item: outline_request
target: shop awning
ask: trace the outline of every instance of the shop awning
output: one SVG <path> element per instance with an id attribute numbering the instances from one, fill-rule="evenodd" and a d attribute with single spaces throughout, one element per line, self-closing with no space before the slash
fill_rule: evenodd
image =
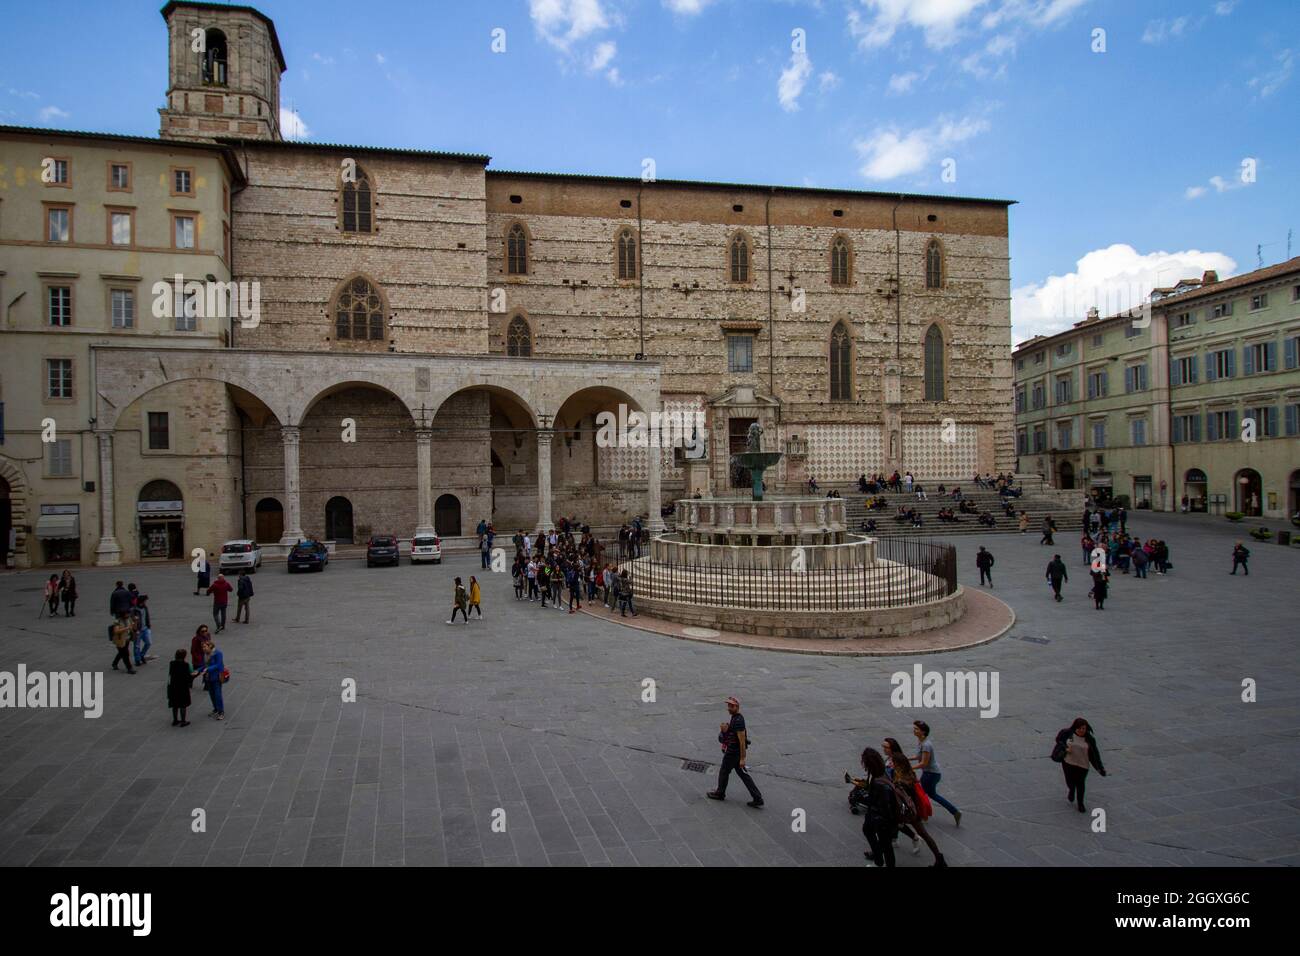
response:
<path id="1" fill-rule="evenodd" d="M 137 512 L 140 520 L 168 519 L 184 517 L 183 501 L 142 501 L 137 503 Z"/>
<path id="2" fill-rule="evenodd" d="M 1091 486 L 1096 487 L 1111 487 L 1113 483 L 1113 479 L 1111 475 L 1094 475 L 1090 479 Z"/>
<path id="3" fill-rule="evenodd" d="M 79 515 L 71 514 L 41 514 L 38 519 L 35 530 L 36 537 L 43 540 L 76 539 L 80 538 L 79 525 Z"/>

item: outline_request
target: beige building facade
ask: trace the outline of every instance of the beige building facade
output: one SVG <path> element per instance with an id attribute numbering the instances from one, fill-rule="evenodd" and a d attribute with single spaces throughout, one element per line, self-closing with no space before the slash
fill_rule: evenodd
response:
<path id="1" fill-rule="evenodd" d="M 684 494 L 687 468 L 681 449 L 599 442 L 601 414 L 672 413 L 701 426 L 706 490 L 722 493 L 748 485 L 728 464 L 752 422 L 764 427 L 764 447 L 787 453 L 770 482 L 780 491 L 896 468 L 943 479 L 1013 467 L 1007 201 L 495 171 L 484 156 L 283 141 L 276 120 L 283 57 L 273 23 L 251 7 L 171 2 L 162 10 L 170 43 L 169 86 L 159 141 L 106 136 L 103 146 L 178 166 L 171 154 L 204 156 L 199 233 L 215 254 L 203 266 L 188 261 L 181 275 L 256 290 L 257 315 L 199 319 L 202 342 L 113 331 L 111 301 L 94 312 L 98 337 L 86 338 L 77 466 L 82 560 L 131 561 L 214 546 L 233 536 L 288 543 L 305 534 L 341 543 L 430 527 L 447 536 L 470 534 L 480 518 L 512 531 L 568 514 L 604 527 L 640 514 L 657 526 L 660 504 Z M 28 538 L 37 510 L 57 494 L 33 473 L 34 436 L 44 404 L 33 399 L 32 367 L 60 335 L 20 309 L 4 325 L 6 363 L 0 370 L 9 434 L 0 450 L 22 562 L 58 563 Z M 20 262 L 8 255 L 12 215 L 39 223 L 41 198 L 0 190 L 1 291 L 38 287 L 42 271 L 140 275 L 142 284 L 173 273 L 162 249 L 156 266 L 71 264 L 69 247 L 36 241 Z M 48 148 L 49 131 L 5 130 L 5 165 L 13 143 L 28 171 Z M 155 447 L 163 411 L 168 414 L 168 448 Z M 186 41 L 198 30 L 206 41 L 201 52 Z"/>
<path id="2" fill-rule="evenodd" d="M 1018 470 L 1043 474 L 1058 488 L 1078 488 L 1105 495 L 1127 496 L 1132 506 L 1166 510 L 1237 512 L 1250 517 L 1285 518 L 1300 510 L 1300 257 L 1222 281 L 1213 273 L 1155 293 L 1148 307 L 1133 315 L 1089 318 L 1065 332 L 1024 342 L 1014 352 Z"/>

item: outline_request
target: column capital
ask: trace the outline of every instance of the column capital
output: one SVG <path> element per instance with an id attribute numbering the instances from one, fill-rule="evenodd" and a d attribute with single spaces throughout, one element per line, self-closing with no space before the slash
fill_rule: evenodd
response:
<path id="1" fill-rule="evenodd" d="M 300 440 L 300 435 L 301 431 L 300 426 L 294 425 L 281 425 L 281 438 L 283 443 L 298 443 Z"/>
<path id="2" fill-rule="evenodd" d="M 537 438 L 539 445 L 550 445 L 553 441 L 555 437 L 555 430 L 547 428 L 539 428 L 537 431 Z"/>
<path id="3" fill-rule="evenodd" d="M 433 431 L 429 428 L 421 428 L 417 427 L 415 431 L 415 437 L 417 442 L 423 444 L 428 444 L 432 442 L 433 436 Z"/>

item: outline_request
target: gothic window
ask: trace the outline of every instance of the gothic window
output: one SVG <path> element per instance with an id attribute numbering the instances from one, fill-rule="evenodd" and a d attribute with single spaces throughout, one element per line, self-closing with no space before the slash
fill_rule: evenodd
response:
<path id="1" fill-rule="evenodd" d="M 342 231 L 352 233 L 369 233 L 373 231 L 373 189 L 368 173 L 359 165 L 354 167 L 354 175 L 341 184 Z"/>
<path id="2" fill-rule="evenodd" d="M 732 239 L 730 245 L 730 281 L 734 283 L 749 283 L 749 243 L 744 235 L 737 233 Z"/>
<path id="3" fill-rule="evenodd" d="M 943 335 L 938 325 L 931 325 L 926 334 L 924 342 L 924 400 L 939 402 L 945 400 L 944 371 L 944 346 Z"/>
<path id="4" fill-rule="evenodd" d="M 336 320 L 336 338 L 341 339 L 382 341 L 384 337 L 384 303 L 377 287 L 365 278 L 359 277 L 347 281 L 336 296 L 334 312 Z"/>
<path id="5" fill-rule="evenodd" d="M 506 351 L 508 356 L 517 357 L 531 357 L 533 353 L 531 330 L 527 321 L 522 315 L 516 315 L 511 320 L 508 327 L 506 338 Z"/>
<path id="6" fill-rule="evenodd" d="M 850 248 L 847 240 L 842 237 L 837 237 L 832 244 L 831 251 L 831 284 L 835 286 L 848 286 L 850 281 Z"/>
<path id="7" fill-rule="evenodd" d="M 838 322 L 832 332 L 830 342 L 830 396 L 832 401 L 851 401 L 853 397 L 852 390 L 852 344 L 850 335 L 843 323 Z"/>
<path id="8" fill-rule="evenodd" d="M 616 242 L 617 250 L 617 275 L 619 280 L 636 279 L 638 272 L 636 236 L 630 228 L 625 228 L 619 232 Z"/>
<path id="9" fill-rule="evenodd" d="M 927 245 L 926 250 L 926 289 L 940 289 L 943 285 L 943 253 L 938 239 L 931 239 Z"/>
<path id="10" fill-rule="evenodd" d="M 507 274 L 512 275 L 528 275 L 528 237 L 522 225 L 517 223 L 508 230 L 506 244 Z"/>

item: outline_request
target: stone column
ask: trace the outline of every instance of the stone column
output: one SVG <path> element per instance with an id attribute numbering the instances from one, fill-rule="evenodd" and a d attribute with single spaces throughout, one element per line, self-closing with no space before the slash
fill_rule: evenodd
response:
<path id="1" fill-rule="evenodd" d="M 661 503 L 662 448 L 652 446 L 646 450 L 648 454 L 647 468 L 648 482 L 647 481 L 648 516 L 647 529 L 653 534 L 663 533 L 667 528 L 660 513 Z"/>
<path id="2" fill-rule="evenodd" d="M 433 521 L 432 472 L 432 431 L 427 429 L 418 429 L 416 433 L 417 453 L 417 527 L 414 534 L 421 535 L 431 535 L 435 533 Z"/>
<path id="3" fill-rule="evenodd" d="M 95 551 L 95 565 L 100 566 L 113 566 L 121 564 L 121 548 L 115 533 L 113 458 L 113 437 L 111 431 L 96 432 L 99 449 L 99 480 L 101 536 Z"/>
<path id="4" fill-rule="evenodd" d="M 551 511 L 551 447 L 555 432 L 548 429 L 538 429 L 537 440 L 538 476 L 537 480 L 538 494 L 538 526 L 545 533 L 553 527 Z"/>
<path id="5" fill-rule="evenodd" d="M 299 426 L 282 425 L 281 433 L 284 455 L 284 527 L 280 544 L 290 546 L 297 543 L 304 535 L 301 524 L 299 450 L 300 434 Z"/>

